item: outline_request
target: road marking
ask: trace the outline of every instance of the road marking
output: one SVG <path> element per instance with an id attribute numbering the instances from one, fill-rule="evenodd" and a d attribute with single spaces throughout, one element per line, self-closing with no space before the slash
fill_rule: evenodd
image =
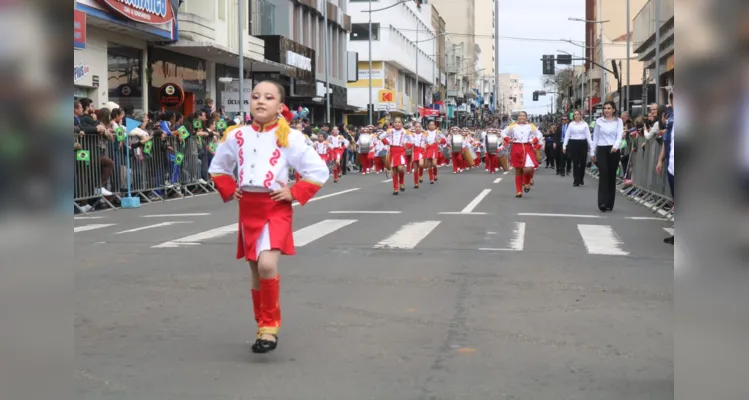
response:
<path id="1" fill-rule="evenodd" d="M 529 216 L 552 217 L 575 218 L 603 218 L 595 215 L 589 215 L 569 214 L 565 214 L 543 213 L 518 213 L 517 216 Z"/>
<path id="2" fill-rule="evenodd" d="M 106 218 L 108 217 L 100 216 L 75 216 L 74 219 L 77 220 L 83 220 L 100 219 Z"/>
<path id="3" fill-rule="evenodd" d="M 522 222 L 515 222 L 515 229 L 513 233 L 513 238 L 510 243 L 510 248 L 479 248 L 479 250 L 484 251 L 523 251 L 524 247 L 524 240 L 526 229 L 526 223 Z"/>
<path id="4" fill-rule="evenodd" d="M 209 213 L 179 213 L 175 214 L 157 214 L 145 215 L 141 217 L 144 218 L 159 218 L 168 217 L 166 218 L 173 217 L 186 217 L 201 216 L 205 216 L 212 215 Z"/>
<path id="5" fill-rule="evenodd" d="M 498 178 L 494 180 L 493 183 L 496 184 L 501 182 L 502 180 L 502 178 Z"/>
<path id="6" fill-rule="evenodd" d="M 333 193 L 317 197 L 314 197 L 308 201 L 308 203 L 340 195 L 360 190 L 360 188 L 351 188 L 353 189 L 349 189 L 338 192 Z M 298 206 L 301 204 L 297 202 L 292 202 L 292 206 Z"/>
<path id="7" fill-rule="evenodd" d="M 357 222 L 357 220 L 324 220 L 314 224 L 298 230 L 294 232 L 294 243 L 296 247 L 301 247 L 336 231 L 342 228 Z"/>
<path id="8" fill-rule="evenodd" d="M 400 214 L 403 212 L 401 211 L 331 211 L 328 213 L 333 214 Z"/>
<path id="9" fill-rule="evenodd" d="M 169 222 L 164 222 L 152 225 L 145 226 L 132 229 L 119 232 L 115 233 L 116 234 L 121 234 L 135 232 L 149 229 L 167 226 L 183 223 L 192 223 L 192 221 L 167 221 Z"/>
<path id="10" fill-rule="evenodd" d="M 621 248 L 622 242 L 610 225 L 588 225 L 578 224 L 578 228 L 589 254 L 610 255 L 616 255 L 625 256 L 630 254 Z"/>
<path id="11" fill-rule="evenodd" d="M 487 213 L 483 212 L 441 212 L 438 214 L 445 215 L 487 215 Z"/>
<path id="12" fill-rule="evenodd" d="M 491 191 L 491 189 L 484 189 L 481 193 L 466 206 L 461 212 L 464 213 L 471 213 L 478 205 Z"/>
<path id="13" fill-rule="evenodd" d="M 392 182 L 392 179 L 387 179 L 389 180 L 385 180 L 380 183 L 383 183 Z"/>
<path id="14" fill-rule="evenodd" d="M 624 219 L 637 220 L 649 220 L 666 221 L 666 219 L 657 217 L 627 217 Z"/>
<path id="15" fill-rule="evenodd" d="M 225 236 L 229 234 L 236 233 L 238 230 L 238 223 L 234 223 L 229 225 L 202 232 L 192 235 L 166 242 L 158 245 L 152 246 L 152 248 L 174 248 L 184 246 L 192 246 L 199 245 L 204 241 Z"/>
<path id="16" fill-rule="evenodd" d="M 99 229 L 115 225 L 117 224 L 92 224 L 90 225 L 86 225 L 75 227 L 74 228 L 74 233 L 75 233 Z"/>
<path id="17" fill-rule="evenodd" d="M 440 224 L 440 221 L 426 221 L 422 222 L 418 222 L 405 225 L 399 230 L 392 235 L 376 244 L 373 248 L 402 249 L 412 249 L 432 231 Z"/>
<path id="18" fill-rule="evenodd" d="M 662 228 L 668 233 L 673 236 L 675 235 L 675 229 L 673 228 L 664 228 L 666 227 Z"/>
<path id="19" fill-rule="evenodd" d="M 510 171 L 505 171 L 504 170 L 503 175 L 507 175 L 509 172 Z"/>

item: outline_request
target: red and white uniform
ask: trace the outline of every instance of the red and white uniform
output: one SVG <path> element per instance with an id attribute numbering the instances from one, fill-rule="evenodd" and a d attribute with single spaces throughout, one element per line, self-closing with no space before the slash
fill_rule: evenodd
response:
<path id="1" fill-rule="evenodd" d="M 420 133 L 414 133 L 412 136 L 413 151 L 412 156 L 412 161 L 418 161 L 424 159 L 426 154 L 426 132 Z"/>
<path id="2" fill-rule="evenodd" d="M 348 145 L 346 139 L 339 135 L 333 135 L 331 134 L 327 140 L 329 144 L 329 148 L 331 149 L 332 159 L 339 162 L 342 156 L 344 148 Z"/>
<path id="3" fill-rule="evenodd" d="M 392 129 L 378 137 L 385 144 L 390 146 L 390 167 L 397 167 L 406 165 L 405 150 L 405 146 L 410 143 L 412 143 L 412 138 L 404 129 L 398 130 Z"/>
<path id="4" fill-rule="evenodd" d="M 376 173 L 379 173 L 383 171 L 385 167 L 384 162 L 384 157 L 377 156 L 383 152 L 383 151 L 387 152 L 387 147 L 384 142 L 376 138 L 373 138 L 372 153 L 374 158 L 374 162 Z"/>
<path id="5" fill-rule="evenodd" d="M 316 152 L 325 163 L 329 160 L 329 153 L 330 147 L 328 143 L 324 141 L 319 141 L 314 143 L 313 148 L 314 148 Z"/>
<path id="6" fill-rule="evenodd" d="M 237 188 L 244 192 L 239 203 L 239 231 L 236 257 L 256 262 L 261 251 L 276 249 L 287 255 L 295 255 L 292 226 L 292 202 L 277 202 L 271 199 L 270 192 L 279 189 L 289 181 L 289 168 L 292 167 L 305 178 L 291 186 L 292 197 L 302 205 L 309 201 L 328 179 L 329 173 L 327 167 L 312 147 L 306 145 L 305 136 L 300 131 L 292 130 L 288 135 L 288 147 L 280 147 L 275 132 L 278 125 L 274 123 L 263 126 L 256 124 L 237 128 L 228 132 L 218 147 L 209 169 L 217 190 L 225 202 L 231 201 Z M 236 181 L 233 174 L 235 165 L 238 170 L 238 178 Z"/>
<path id="7" fill-rule="evenodd" d="M 446 137 L 439 131 L 427 131 L 425 139 L 426 151 L 426 158 L 430 159 L 434 159 L 438 157 L 439 149 L 439 144 L 446 144 Z"/>
<path id="8" fill-rule="evenodd" d="M 505 141 L 513 144 L 511 152 L 510 162 L 514 168 L 538 168 L 538 163 L 535 154 L 535 150 L 533 146 L 539 144 L 543 143 L 543 136 L 534 124 L 511 124 L 501 132 L 501 136 Z"/>

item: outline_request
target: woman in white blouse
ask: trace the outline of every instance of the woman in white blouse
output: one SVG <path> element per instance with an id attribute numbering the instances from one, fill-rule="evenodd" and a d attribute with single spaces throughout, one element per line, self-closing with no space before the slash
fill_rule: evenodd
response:
<path id="1" fill-rule="evenodd" d="M 598 207 L 602 212 L 613 211 L 616 193 L 616 175 L 620 160 L 620 154 L 619 149 L 621 145 L 624 132 L 624 128 L 622 120 L 616 116 L 616 107 L 614 101 L 608 101 L 604 103 L 603 112 L 603 117 L 598 118 L 595 125 L 593 135 L 593 145 L 591 148 L 591 160 L 598 165 L 599 173 Z"/>
<path id="2" fill-rule="evenodd" d="M 572 160 L 574 182 L 573 186 L 577 187 L 584 184 L 585 167 L 589 150 L 594 147 L 592 141 L 588 124 L 582 120 L 582 115 L 580 111 L 576 110 L 573 115 L 573 121 L 567 127 L 563 145 L 563 151 L 566 155 L 569 146 L 570 156 Z"/>

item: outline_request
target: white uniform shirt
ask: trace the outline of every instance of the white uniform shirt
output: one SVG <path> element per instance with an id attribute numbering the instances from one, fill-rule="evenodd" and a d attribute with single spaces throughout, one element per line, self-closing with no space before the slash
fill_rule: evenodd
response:
<path id="1" fill-rule="evenodd" d="M 327 154 L 329 149 L 329 144 L 324 141 L 319 141 L 314 143 L 314 147 L 317 153 L 322 155 L 323 154 Z"/>
<path id="2" fill-rule="evenodd" d="M 328 142 L 329 142 L 331 148 L 336 149 L 343 148 L 344 145 L 346 141 L 341 135 L 336 136 L 331 134 L 328 138 Z"/>
<path id="3" fill-rule="evenodd" d="M 501 138 L 509 137 L 512 143 L 533 143 L 533 138 L 538 138 L 540 144 L 543 142 L 543 136 L 534 124 L 527 123 L 529 124 L 512 124 L 501 131 Z"/>
<path id="4" fill-rule="evenodd" d="M 622 120 L 619 117 L 609 121 L 601 117 L 596 120 L 596 122 L 593 134 L 593 145 L 590 150 L 590 155 L 595 155 L 596 146 L 612 146 L 613 148 L 620 149 L 623 137 L 624 129 Z"/>
<path id="5" fill-rule="evenodd" d="M 669 174 L 674 175 L 675 169 L 675 153 L 674 149 L 675 149 L 674 145 L 675 141 L 675 123 L 674 121 L 672 128 L 672 130 L 670 138 L 670 151 L 669 156 L 668 167 L 667 169 Z"/>
<path id="6" fill-rule="evenodd" d="M 412 142 L 415 148 L 416 147 L 425 148 L 426 146 L 426 135 L 423 131 L 422 133 L 413 133 L 412 138 Z"/>
<path id="7" fill-rule="evenodd" d="M 432 145 L 439 142 L 439 140 L 445 137 L 438 131 L 427 131 L 427 134 L 425 139 L 426 143 L 426 145 Z"/>
<path id="8" fill-rule="evenodd" d="M 567 125 L 566 131 L 566 135 L 564 140 L 563 147 L 565 149 L 567 148 L 569 140 L 586 140 L 588 143 L 590 148 L 594 147 L 592 141 L 588 124 L 582 121 L 578 122 L 573 121 Z"/>
<path id="9" fill-rule="evenodd" d="M 241 190 L 251 192 L 263 192 L 277 190 L 281 188 L 280 182 L 288 183 L 289 166 L 293 168 L 308 180 L 321 185 L 327 181 L 329 176 L 328 168 L 316 153 L 314 149 L 305 143 L 305 135 L 298 130 L 291 130 L 288 137 L 289 147 L 278 147 L 275 132 L 277 127 L 265 132 L 256 132 L 250 124 L 230 131 L 223 142 L 218 147 L 208 172 L 213 175 L 221 174 L 233 176 L 235 164 L 239 172 L 238 186 Z"/>
<path id="10" fill-rule="evenodd" d="M 382 140 L 387 139 L 390 146 L 395 146 L 402 147 L 408 143 L 412 143 L 412 140 L 404 129 L 398 130 L 393 129 L 389 131 L 380 135 L 378 138 Z"/>
<path id="11" fill-rule="evenodd" d="M 381 140 L 374 138 L 373 144 L 373 148 L 376 154 L 378 154 L 387 149 L 386 145 Z"/>

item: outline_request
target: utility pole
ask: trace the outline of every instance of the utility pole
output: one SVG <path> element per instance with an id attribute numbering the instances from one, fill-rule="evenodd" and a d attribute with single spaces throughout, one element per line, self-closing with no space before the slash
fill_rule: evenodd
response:
<path id="1" fill-rule="evenodd" d="M 373 109 L 374 107 L 372 91 L 372 67 L 373 69 L 372 60 L 372 1 L 369 1 L 369 10 L 368 14 L 369 18 L 368 25 L 368 33 L 369 71 L 369 100 L 368 113 L 369 125 L 373 125 Z"/>
<path id="2" fill-rule="evenodd" d="M 330 68 L 329 63 L 329 51 L 328 28 L 328 15 L 327 17 L 328 0 L 324 0 L 323 3 L 324 31 L 324 57 L 325 79 L 325 86 L 326 94 L 325 92 L 326 110 L 326 123 L 332 124 L 330 113 L 330 93 L 329 72 Z"/>
<path id="3" fill-rule="evenodd" d="M 244 37 L 242 24 L 244 12 L 244 2 L 248 0 L 238 0 L 238 12 L 237 16 L 238 20 L 238 51 L 239 55 L 238 59 L 239 91 L 238 99 L 241 124 L 245 124 L 245 112 L 243 100 L 244 96 Z"/>
<path id="4" fill-rule="evenodd" d="M 416 90 L 414 95 L 415 97 L 414 101 L 415 101 L 417 108 L 418 112 L 418 100 L 420 96 L 419 93 L 419 81 L 418 70 L 419 50 L 418 41 L 420 24 L 417 17 L 417 25 L 415 42 L 414 43 L 416 48 L 415 49 L 416 56 L 415 63 L 415 86 Z"/>
<path id="5" fill-rule="evenodd" d="M 655 15 L 655 55 L 656 59 L 655 72 L 654 76 L 655 78 L 655 95 L 656 103 L 660 105 L 661 103 L 660 77 L 661 61 L 661 54 L 660 50 L 661 38 L 660 32 L 661 18 L 661 0 L 655 0 L 655 8 L 656 6 Z"/>
<path id="6" fill-rule="evenodd" d="M 624 108 L 626 111 L 630 111 L 630 73 L 631 45 L 631 32 L 630 25 L 631 21 L 630 12 L 630 0 L 627 0 L 626 5 L 626 25 L 627 35 L 626 50 L 627 54 L 626 59 L 627 70 L 626 83 L 627 86 L 626 91 L 626 104 Z"/>
<path id="7" fill-rule="evenodd" d="M 601 69 L 602 74 L 602 78 L 600 82 L 600 89 L 601 105 L 606 99 L 606 84 L 607 74 L 605 70 Z M 603 35 L 603 23 L 599 23 L 599 33 L 600 59 L 600 64 L 603 65 L 605 64 L 604 54 Z M 600 21 L 602 20 L 602 0 L 598 0 L 598 5 L 597 20 Z"/>
<path id="8" fill-rule="evenodd" d="M 499 81 L 499 27 L 498 19 L 499 15 L 499 0 L 494 0 L 494 49 L 495 65 L 494 78 L 495 82 L 494 87 L 494 100 L 495 112 L 499 112 L 499 90 L 500 86 Z M 498 127 L 501 127 L 501 121 L 500 123 Z"/>

